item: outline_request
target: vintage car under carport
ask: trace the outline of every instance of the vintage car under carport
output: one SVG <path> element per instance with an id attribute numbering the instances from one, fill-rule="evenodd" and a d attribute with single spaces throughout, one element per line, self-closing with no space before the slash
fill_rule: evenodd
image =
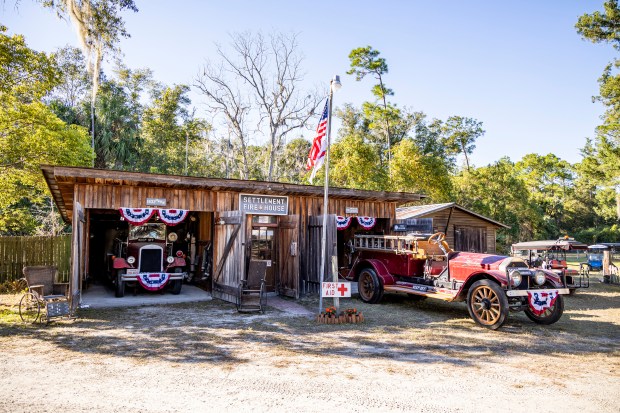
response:
<path id="1" fill-rule="evenodd" d="M 292 297 L 318 290 L 323 193 L 323 187 L 272 182 L 165 175 L 76 167 L 42 166 L 42 171 L 62 218 L 73 227 L 71 292 L 72 306 L 77 307 L 85 283 L 103 276 L 102 272 L 106 270 L 111 240 L 127 226 L 127 221 L 121 220 L 120 208 L 151 208 L 184 210 L 191 221 L 179 238 L 194 244 L 194 251 L 189 244 L 185 249 L 189 259 L 189 271 L 200 271 L 199 259 L 206 245 L 212 243 L 212 296 L 232 302 L 236 300 L 236 289 L 246 270 L 250 258 L 269 261 L 268 281 L 270 291 Z M 421 200 L 425 195 L 399 192 L 369 191 L 329 187 L 328 220 L 328 254 L 341 257 L 342 241 L 336 234 L 336 216 L 355 217 L 360 232 L 383 234 L 389 233 L 395 221 L 397 206 Z"/>

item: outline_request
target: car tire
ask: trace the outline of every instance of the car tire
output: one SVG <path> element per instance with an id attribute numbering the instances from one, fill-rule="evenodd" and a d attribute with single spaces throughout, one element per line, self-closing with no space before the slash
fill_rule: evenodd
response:
<path id="1" fill-rule="evenodd" d="M 182 288 L 183 280 L 181 279 L 179 280 L 172 280 L 171 283 L 171 294 L 176 295 L 180 294 Z M 182 268 L 175 268 L 173 273 L 178 274 L 183 272 Z"/>
<path id="2" fill-rule="evenodd" d="M 171 293 L 174 295 L 179 295 L 181 291 L 183 281 L 181 280 L 173 280 L 171 283 Z"/>
<path id="3" fill-rule="evenodd" d="M 473 320 L 480 325 L 490 329 L 495 330 L 502 326 L 508 317 L 509 309 L 509 304 L 506 294 L 496 282 L 485 279 L 476 282 L 470 287 L 467 296 L 467 307 L 470 315 Z"/>
<path id="4" fill-rule="evenodd" d="M 532 312 L 528 307 L 525 311 L 526 316 L 531 320 L 538 324 L 545 325 L 549 325 L 554 323 L 558 321 L 561 317 L 563 313 L 564 309 L 564 300 L 562 296 L 558 295 L 555 302 L 553 307 L 551 307 L 545 311 L 542 315 L 537 315 Z"/>
<path id="5" fill-rule="evenodd" d="M 125 283 L 126 282 L 122 281 L 122 276 L 126 273 L 126 269 L 119 269 L 121 270 L 117 270 L 116 282 L 115 291 L 115 296 L 119 298 L 124 297 L 125 293 Z"/>
<path id="6" fill-rule="evenodd" d="M 383 295 L 383 288 L 380 280 L 375 271 L 370 268 L 365 268 L 360 273 L 358 280 L 358 292 L 362 301 L 373 304 L 379 302 Z"/>

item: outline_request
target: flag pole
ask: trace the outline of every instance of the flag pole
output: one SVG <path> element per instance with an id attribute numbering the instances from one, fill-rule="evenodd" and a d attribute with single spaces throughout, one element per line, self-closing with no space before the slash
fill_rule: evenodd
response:
<path id="1" fill-rule="evenodd" d="M 325 276 L 327 241 L 327 231 L 326 231 L 328 211 L 328 198 L 329 176 L 329 167 L 331 135 L 332 106 L 333 96 L 333 92 L 341 87 L 340 77 L 336 74 L 330 82 L 330 90 L 329 94 L 328 105 L 327 141 L 325 157 L 325 171 L 323 205 L 323 220 L 322 229 L 321 252 L 320 279 L 321 289 Z M 321 313 L 323 309 L 323 298 L 321 292 L 319 304 L 319 313 Z M 334 273 L 334 278 L 337 276 Z"/>

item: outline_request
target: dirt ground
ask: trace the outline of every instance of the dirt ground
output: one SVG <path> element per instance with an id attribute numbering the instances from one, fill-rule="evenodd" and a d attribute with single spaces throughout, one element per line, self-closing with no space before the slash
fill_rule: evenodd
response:
<path id="1" fill-rule="evenodd" d="M 534 324 L 521 313 L 513 314 L 499 332 L 482 329 L 469 318 L 464 303 L 416 302 L 403 295 L 385 296 L 381 304 L 365 305 L 356 299 L 342 300 L 341 308 L 355 307 L 366 315 L 364 324 L 329 325 L 271 310 L 262 315 L 241 315 L 232 306 L 217 300 L 202 303 L 103 310 L 84 310 L 77 321 L 60 321 L 47 326 L 25 326 L 12 320 L 7 296 L 0 323 L 0 412 L 86 412 L 294 411 L 299 412 L 334 411 L 357 412 L 392 411 L 441 412 L 507 411 L 618 412 L 620 401 L 620 287 L 601 284 L 593 278 L 592 287 L 566 299 L 565 315 L 558 323 L 547 327 Z M 318 312 L 317 299 L 304 299 L 301 303 Z"/>

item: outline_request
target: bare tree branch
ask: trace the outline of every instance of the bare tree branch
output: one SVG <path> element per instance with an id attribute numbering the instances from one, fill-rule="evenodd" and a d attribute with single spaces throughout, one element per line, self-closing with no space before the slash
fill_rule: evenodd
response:
<path id="1" fill-rule="evenodd" d="M 303 79 L 301 65 L 303 60 L 298 51 L 297 35 L 271 34 L 267 40 L 261 33 L 244 32 L 231 35 L 230 52 L 218 45 L 217 51 L 221 64 L 217 73 L 205 66 L 204 74 L 197 81 L 197 86 L 210 101 L 209 108 L 224 114 L 234 131 L 242 150 L 246 149 L 249 132 L 242 121 L 252 119 L 257 121 L 257 129 L 268 137 L 269 158 L 265 173 L 266 178 L 271 181 L 276 178 L 278 161 L 288 133 L 306 126 L 323 97 L 315 90 L 302 94 L 298 88 Z M 245 164 L 244 176 L 248 172 L 249 166 Z"/>

